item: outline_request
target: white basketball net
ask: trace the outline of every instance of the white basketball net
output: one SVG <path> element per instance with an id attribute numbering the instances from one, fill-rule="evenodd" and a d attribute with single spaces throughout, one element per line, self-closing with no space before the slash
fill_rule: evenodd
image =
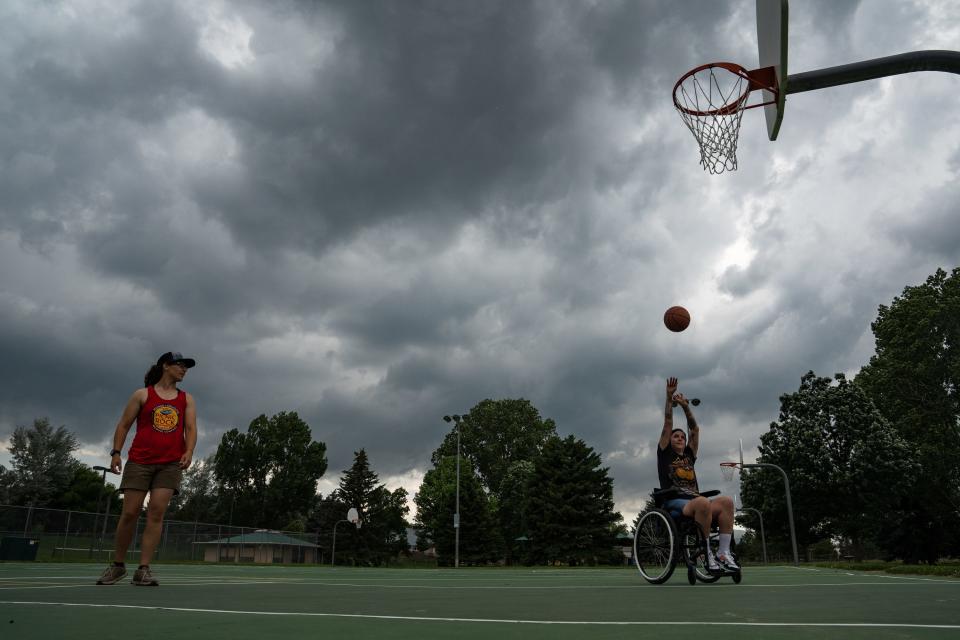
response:
<path id="1" fill-rule="evenodd" d="M 709 66 L 685 77 L 675 88 L 674 103 L 684 122 L 699 144 L 701 157 L 700 164 L 713 175 L 737 169 L 736 151 L 741 121 L 749 92 L 750 80 L 725 67 Z"/>
<path id="2" fill-rule="evenodd" d="M 734 478 L 737 469 L 736 465 L 731 465 L 721 464 L 721 470 L 724 482 L 732 482 Z"/>

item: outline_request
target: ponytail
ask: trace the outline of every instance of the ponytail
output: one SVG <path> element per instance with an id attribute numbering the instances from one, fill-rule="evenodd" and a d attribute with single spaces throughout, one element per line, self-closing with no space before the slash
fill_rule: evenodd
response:
<path id="1" fill-rule="evenodd" d="M 159 364 L 153 364 L 144 377 L 144 386 L 149 387 L 160 381 L 163 375 L 163 366 Z"/>

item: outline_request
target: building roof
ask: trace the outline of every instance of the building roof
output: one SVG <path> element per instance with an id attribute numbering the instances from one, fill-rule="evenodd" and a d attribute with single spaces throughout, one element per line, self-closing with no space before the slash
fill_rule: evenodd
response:
<path id="1" fill-rule="evenodd" d="M 262 530 L 221 539 L 204 542 L 194 542 L 194 544 L 203 545 L 247 545 L 251 544 L 264 545 L 276 545 L 318 548 L 318 545 L 296 538 L 277 532 Z"/>

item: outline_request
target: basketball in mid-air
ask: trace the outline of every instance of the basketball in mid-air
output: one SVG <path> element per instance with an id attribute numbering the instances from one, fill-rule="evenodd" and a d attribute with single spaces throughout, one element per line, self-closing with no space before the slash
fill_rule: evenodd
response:
<path id="1" fill-rule="evenodd" d="M 664 315 L 664 324 L 670 331 L 677 332 L 682 332 L 689 326 L 690 320 L 690 314 L 683 306 L 674 306 L 667 309 Z"/>

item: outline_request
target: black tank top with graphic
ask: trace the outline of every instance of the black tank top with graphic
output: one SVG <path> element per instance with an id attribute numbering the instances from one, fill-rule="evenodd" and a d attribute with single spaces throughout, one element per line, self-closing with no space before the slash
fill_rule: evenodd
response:
<path id="1" fill-rule="evenodd" d="M 658 472 L 661 489 L 675 487 L 693 494 L 699 494 L 698 484 L 694 467 L 697 458 L 690 447 L 686 446 L 682 454 L 677 454 L 670 445 L 663 449 L 658 449 Z"/>

